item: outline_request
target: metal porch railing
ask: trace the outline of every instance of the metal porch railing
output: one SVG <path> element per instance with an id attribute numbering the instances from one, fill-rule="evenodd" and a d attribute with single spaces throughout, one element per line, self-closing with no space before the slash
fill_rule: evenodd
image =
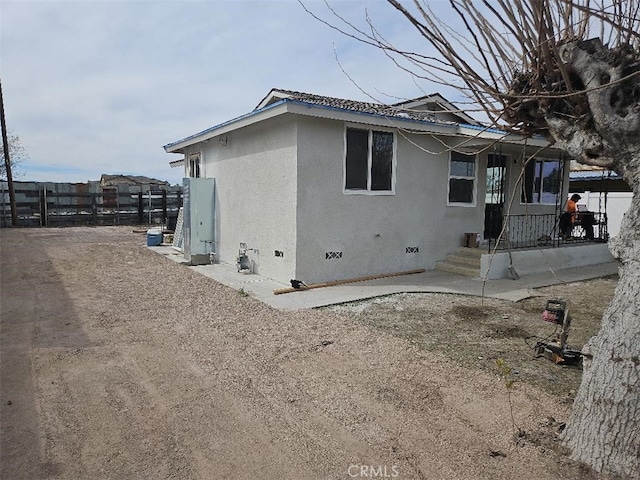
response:
<path id="1" fill-rule="evenodd" d="M 500 250 L 534 248 L 545 247 L 549 248 L 587 243 L 603 243 L 608 241 L 607 222 L 606 213 L 592 212 L 579 212 L 570 238 L 563 238 L 559 228 L 559 216 L 552 214 L 537 214 L 511 215 L 504 218 L 503 223 L 508 223 L 500 238 L 488 238 L 489 250 L 496 248 Z"/>

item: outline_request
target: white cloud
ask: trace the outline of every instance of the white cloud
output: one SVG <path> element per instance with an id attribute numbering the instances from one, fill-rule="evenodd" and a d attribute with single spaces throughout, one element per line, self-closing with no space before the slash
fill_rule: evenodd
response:
<path id="1" fill-rule="evenodd" d="M 35 2 L 2 0 L 0 56 L 7 121 L 12 131 L 20 137 L 31 159 L 24 163 L 25 180 L 85 181 L 99 178 L 102 173 L 133 173 L 179 182 L 181 171 L 167 166 L 175 156 L 165 154 L 161 146 L 250 111 L 272 87 L 364 100 L 368 99 L 341 70 L 334 57 L 334 48 L 343 67 L 354 81 L 383 101 L 395 101 L 375 91 L 406 98 L 423 94 L 409 76 L 399 71 L 382 53 L 337 33 L 308 15 L 296 1 L 113 1 Z M 416 42 L 414 32 L 385 1 L 333 1 L 338 10 L 363 25 L 365 6 L 377 24 L 391 26 L 389 32 L 398 41 Z M 330 20 L 323 2 L 305 1 L 307 5 Z"/>

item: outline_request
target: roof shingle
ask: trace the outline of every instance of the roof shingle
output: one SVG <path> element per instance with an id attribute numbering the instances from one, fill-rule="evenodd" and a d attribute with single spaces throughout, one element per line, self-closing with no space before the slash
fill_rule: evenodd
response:
<path id="1" fill-rule="evenodd" d="M 422 110 L 414 110 L 400 107 L 400 104 L 392 105 L 388 105 L 370 102 L 364 102 L 325 96 L 281 89 L 273 89 L 268 96 L 260 102 L 256 109 L 264 105 L 264 101 L 270 96 L 274 96 L 279 99 L 290 99 L 301 102 L 316 105 L 378 115 L 438 123 L 450 124 L 454 123 L 437 118 L 433 112 Z"/>

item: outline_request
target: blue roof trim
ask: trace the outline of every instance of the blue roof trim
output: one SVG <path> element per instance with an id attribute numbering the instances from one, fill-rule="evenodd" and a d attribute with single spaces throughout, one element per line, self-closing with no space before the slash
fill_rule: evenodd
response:
<path id="1" fill-rule="evenodd" d="M 460 123 L 459 126 L 465 128 L 467 128 L 480 131 L 484 131 L 490 133 L 494 133 L 503 135 L 507 135 L 508 133 L 506 131 L 494 128 L 492 128 L 480 125 L 475 125 L 463 123 Z"/>
<path id="2" fill-rule="evenodd" d="M 364 112 L 350 109 L 318 104 L 290 98 L 284 98 L 280 100 L 262 108 L 248 113 L 209 128 L 197 133 L 168 144 L 163 147 L 165 150 L 177 145 L 207 134 L 221 128 L 251 117 L 281 105 L 288 102 L 294 104 L 306 106 L 309 108 L 314 108 L 335 111 L 347 112 L 356 115 L 360 115 L 377 118 L 393 119 L 395 121 L 428 125 L 436 125 L 446 127 L 451 127 L 466 126 L 480 130 L 488 130 L 484 128 L 465 124 L 438 122 L 393 116 L 368 112 Z M 498 133 L 505 133 L 500 131 L 495 130 Z"/>
<path id="3" fill-rule="evenodd" d="M 276 107 L 284 103 L 285 101 L 284 99 L 257 110 L 248 113 L 224 122 L 216 125 L 197 133 L 176 141 L 168 144 L 162 148 L 167 149 L 184 142 L 212 132 L 218 129 L 231 124 L 235 123 L 244 119 L 249 118 L 260 113 Z"/>
<path id="4" fill-rule="evenodd" d="M 494 128 L 486 127 L 481 125 L 463 124 L 459 124 L 461 127 L 492 133 L 504 135 L 513 135 L 518 136 L 517 134 L 508 132 L 507 131 Z M 535 134 L 531 138 L 539 140 L 546 140 L 542 135 Z M 523 136 L 519 138 L 524 138 Z"/>

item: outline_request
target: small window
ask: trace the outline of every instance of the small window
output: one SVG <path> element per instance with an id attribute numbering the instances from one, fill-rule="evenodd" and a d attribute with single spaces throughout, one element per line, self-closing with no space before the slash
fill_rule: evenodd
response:
<path id="1" fill-rule="evenodd" d="M 189 170 L 188 175 L 192 178 L 200 178 L 201 157 L 199 153 L 197 154 L 193 154 L 189 156 Z"/>
<path id="2" fill-rule="evenodd" d="M 346 133 L 345 178 L 345 191 L 358 192 L 392 192 L 394 185 L 394 134 L 390 132 L 347 128 Z"/>
<path id="3" fill-rule="evenodd" d="M 551 204 L 555 205 L 558 201 L 560 193 L 561 177 L 561 166 L 560 161 L 556 160 L 542 159 L 533 159 L 526 164 L 522 186 L 522 191 L 521 202 L 527 204 Z"/>
<path id="4" fill-rule="evenodd" d="M 474 205 L 476 177 L 476 159 L 475 155 L 467 155 L 456 152 L 451 152 L 450 159 L 448 204 Z"/>

